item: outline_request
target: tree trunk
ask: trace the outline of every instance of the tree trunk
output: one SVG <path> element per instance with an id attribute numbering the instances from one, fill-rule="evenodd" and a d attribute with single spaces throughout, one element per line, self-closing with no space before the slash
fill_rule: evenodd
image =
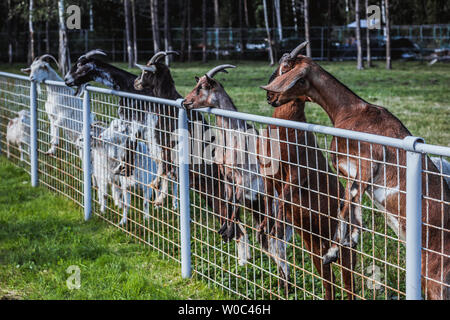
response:
<path id="1" fill-rule="evenodd" d="M 187 5 L 187 21 L 188 25 L 187 29 L 188 37 L 188 62 L 191 62 L 192 60 L 192 34 L 191 15 L 191 0 L 188 0 Z"/>
<path id="2" fill-rule="evenodd" d="M 276 18 L 277 24 L 278 36 L 280 43 L 283 39 L 282 23 L 281 19 L 280 0 L 274 0 L 274 5 Z"/>
<path id="3" fill-rule="evenodd" d="M 154 52 L 156 53 L 160 51 L 160 40 L 159 27 L 158 6 L 158 0 L 150 0 L 151 11 L 152 27 L 153 40 L 154 48 Z"/>
<path id="4" fill-rule="evenodd" d="M 47 11 L 47 18 L 45 22 L 45 30 L 46 48 L 46 53 L 50 53 L 50 35 L 49 28 L 51 16 L 51 6 L 49 2 L 49 0 L 46 1 Z"/>
<path id="5" fill-rule="evenodd" d="M 328 0 L 328 4 L 327 23 L 327 60 L 330 61 L 331 61 L 331 23 L 332 19 L 331 16 L 332 12 L 331 7 L 331 0 Z"/>
<path id="6" fill-rule="evenodd" d="M 242 12 L 242 8 L 243 4 L 242 5 L 242 0 L 239 0 L 238 3 L 238 11 L 239 29 L 239 40 L 240 50 L 239 54 L 240 58 L 242 58 L 244 54 L 245 49 L 244 44 L 243 34 L 242 21 L 243 16 Z"/>
<path id="7" fill-rule="evenodd" d="M 298 27 L 297 10 L 297 1 L 295 0 L 291 0 L 292 11 L 293 17 L 294 28 L 295 34 L 297 37 L 299 36 L 298 31 Z"/>
<path id="8" fill-rule="evenodd" d="M 94 30 L 94 23 L 93 6 L 93 0 L 90 0 L 89 3 L 89 29 L 92 33 Z"/>
<path id="9" fill-rule="evenodd" d="M 185 61 L 185 54 L 186 34 L 186 28 L 187 16 L 187 12 L 186 7 L 183 11 L 182 18 L 182 32 L 181 36 L 180 53 L 180 61 L 183 62 Z M 184 0 L 180 0 L 179 5 L 180 8 L 183 8 L 184 4 Z"/>
<path id="10" fill-rule="evenodd" d="M 64 4 L 64 0 L 59 0 L 58 4 L 59 22 L 59 64 L 60 68 L 59 70 L 61 74 L 65 75 L 69 71 L 71 62 L 70 63 L 70 58 L 67 38 L 67 34 L 64 16 L 65 9 Z"/>
<path id="11" fill-rule="evenodd" d="M 34 46 L 35 48 L 34 33 L 33 19 L 34 7 L 34 0 L 30 0 L 29 3 L 29 46 L 28 63 L 31 64 L 35 57 L 35 53 Z"/>
<path id="12" fill-rule="evenodd" d="M 312 57 L 311 46 L 310 36 L 309 17 L 309 0 L 304 0 L 304 12 L 305 32 L 305 40 L 309 42 L 308 43 L 306 47 L 306 53 L 308 57 Z"/>
<path id="13" fill-rule="evenodd" d="M 265 26 L 267 35 L 267 39 L 269 52 L 269 56 L 270 66 L 273 66 L 275 62 L 274 63 L 274 58 L 273 51 L 271 34 L 269 24 L 268 12 L 267 7 L 267 0 L 262 0 L 263 2 L 264 14 Z"/>
<path id="14" fill-rule="evenodd" d="M 357 69 L 360 70 L 364 69 L 363 62 L 363 56 L 361 38 L 360 18 L 359 5 L 359 0 L 355 0 L 355 8 L 356 28 L 356 35 L 357 55 Z"/>
<path id="15" fill-rule="evenodd" d="M 136 18 L 135 7 L 135 0 L 131 0 L 132 21 L 133 37 L 133 48 L 134 53 L 133 55 L 134 59 L 134 63 L 135 65 L 138 61 L 138 57 L 137 40 Z"/>
<path id="16" fill-rule="evenodd" d="M 219 0 L 214 0 L 214 17 L 215 37 L 215 48 L 216 60 L 219 60 L 219 45 L 220 41 L 219 37 L 220 35 L 219 30 L 220 24 L 219 17 Z"/>
<path id="17" fill-rule="evenodd" d="M 169 19 L 169 9 L 168 0 L 164 0 L 164 35 L 165 51 L 170 51 L 173 49 L 172 48 Z M 169 66 L 172 59 L 172 55 L 167 55 L 165 58 L 166 65 L 168 65 Z"/>
<path id="18" fill-rule="evenodd" d="M 389 4 L 389 0 L 385 0 L 385 6 L 386 36 L 386 69 L 390 70 L 392 69 L 391 56 L 391 47 L 390 28 L 390 23 Z"/>
<path id="19" fill-rule="evenodd" d="M 12 34 L 12 26 L 11 28 L 12 22 L 12 13 L 13 11 L 11 9 L 11 0 L 8 0 L 7 5 L 7 27 L 8 47 L 8 63 L 11 64 L 12 64 L 13 60 L 13 49 L 12 51 L 13 46 L 12 39 L 13 39 Z"/>
<path id="20" fill-rule="evenodd" d="M 247 0 L 244 0 L 244 8 L 245 24 L 247 28 L 248 28 L 250 24 L 249 23 L 248 9 L 248 5 Z"/>
<path id="21" fill-rule="evenodd" d="M 131 69 L 134 65 L 134 61 L 132 44 L 131 35 L 130 25 L 131 25 L 129 16 L 130 6 L 129 0 L 124 0 L 124 6 L 125 26 L 126 42 L 128 61 L 128 65 Z"/>
<path id="22" fill-rule="evenodd" d="M 370 30 L 368 26 L 369 26 L 369 18 L 368 9 L 369 5 L 368 0 L 365 0 L 365 7 L 366 15 L 365 13 L 366 21 L 366 43 L 367 49 L 366 47 L 367 61 L 367 67 L 372 67 L 371 55 L 370 42 Z"/>
<path id="23" fill-rule="evenodd" d="M 207 9 L 206 1 L 208 0 L 203 0 L 202 3 L 202 35 L 203 40 L 202 51 L 202 62 L 205 63 L 207 62 L 207 39 L 206 20 L 206 7 Z"/>

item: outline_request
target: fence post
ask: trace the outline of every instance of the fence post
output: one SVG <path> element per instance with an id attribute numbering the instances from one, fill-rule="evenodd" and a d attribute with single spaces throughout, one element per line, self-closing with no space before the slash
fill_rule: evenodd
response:
<path id="1" fill-rule="evenodd" d="M 84 209 L 85 221 L 89 220 L 91 216 L 92 205 L 91 171 L 91 154 L 90 150 L 91 142 L 91 137 L 90 133 L 91 125 L 90 94 L 88 89 L 86 88 L 83 99 L 83 164 L 83 171 L 84 193 Z"/>
<path id="2" fill-rule="evenodd" d="M 182 278 L 191 278 L 191 254 L 190 231 L 190 202 L 189 187 L 190 183 L 189 178 L 189 165 L 190 161 L 189 146 L 189 136 L 187 112 L 184 108 L 180 107 L 179 110 L 178 126 L 179 138 L 178 144 L 179 182 L 180 204 L 181 254 L 181 258 Z"/>
<path id="3" fill-rule="evenodd" d="M 406 164 L 406 243 L 406 300 L 421 300 L 421 273 L 422 223 L 422 154 L 414 151 L 415 142 L 424 141 L 420 138 L 410 136 L 404 139 L 407 151 Z"/>
<path id="4" fill-rule="evenodd" d="M 37 116 L 38 118 L 37 109 L 37 84 L 35 81 L 31 81 L 30 88 L 30 149 L 31 181 L 31 185 L 35 188 L 38 184 L 38 152 L 37 129 Z"/>

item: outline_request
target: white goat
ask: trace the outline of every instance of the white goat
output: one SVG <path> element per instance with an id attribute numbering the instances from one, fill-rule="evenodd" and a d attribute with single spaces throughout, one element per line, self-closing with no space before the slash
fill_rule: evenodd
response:
<path id="1" fill-rule="evenodd" d="M 51 147 L 45 154 L 54 155 L 59 144 L 59 129 L 62 127 L 65 137 L 74 143 L 81 133 L 83 125 L 82 101 L 77 97 L 73 96 L 75 91 L 69 87 L 64 90 L 69 90 L 70 94 L 65 94 L 61 87 L 47 85 L 47 99 L 45 103 L 45 110 L 48 116 L 50 123 L 50 138 Z M 57 64 L 58 64 L 55 58 L 48 53 L 35 59 L 29 68 L 21 69 L 22 72 L 30 75 L 30 80 L 41 83 L 46 80 L 64 81 L 49 64 L 49 59 L 53 60 Z M 40 93 L 40 85 L 38 89 Z"/>
<path id="2" fill-rule="evenodd" d="M 106 208 L 106 201 L 108 193 L 108 186 L 111 186 L 113 201 L 118 208 L 122 208 L 122 202 L 120 201 L 121 195 L 121 190 L 119 185 L 120 181 L 118 176 L 114 174 L 114 169 L 117 164 L 117 162 L 110 158 L 104 144 L 99 138 L 101 134 L 105 129 L 100 123 L 92 123 L 91 132 L 91 153 L 92 177 L 93 185 L 98 188 L 97 195 L 100 206 L 100 212 L 103 214 Z M 76 140 L 75 145 L 78 149 L 80 158 L 83 159 L 83 150 L 84 140 L 82 134 Z"/>
<path id="3" fill-rule="evenodd" d="M 127 223 L 127 216 L 130 205 L 130 193 L 128 190 L 132 187 L 139 187 L 143 192 L 144 218 L 149 219 L 149 205 L 153 195 L 152 190 L 150 186 L 155 176 L 157 169 L 156 162 L 152 159 L 146 143 L 141 142 L 137 142 L 133 164 L 134 166 L 133 174 L 129 176 L 118 176 L 122 192 L 123 204 L 123 216 L 119 224 L 123 225 Z M 115 164 L 109 168 L 123 165 L 123 160 L 127 151 L 126 146 L 127 141 L 131 136 L 131 126 L 127 124 L 124 120 L 114 119 L 108 128 L 101 133 L 100 138 L 107 155 L 109 161 L 111 161 Z"/>
<path id="4" fill-rule="evenodd" d="M 28 110 L 22 110 L 18 112 L 18 117 L 14 118 L 10 120 L 7 126 L 6 133 L 7 155 L 8 159 L 10 156 L 10 144 L 18 146 L 20 154 L 20 160 L 23 161 L 23 145 L 27 146 L 28 154 L 30 149 L 30 114 Z"/>

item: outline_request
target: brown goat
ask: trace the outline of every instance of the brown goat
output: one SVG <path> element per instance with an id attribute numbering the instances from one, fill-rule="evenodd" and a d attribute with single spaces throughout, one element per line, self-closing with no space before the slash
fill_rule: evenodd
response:
<path id="1" fill-rule="evenodd" d="M 266 215 L 261 227 L 261 231 L 271 231 L 278 237 L 284 237 L 283 222 L 287 220 L 294 224 L 298 233 L 304 241 L 308 251 L 312 252 L 312 259 L 316 268 L 324 279 L 325 299 L 334 299 L 333 275 L 330 264 L 322 265 L 322 257 L 329 248 L 331 244 L 329 240 L 333 235 L 336 225 L 336 219 L 330 219 L 330 216 L 336 218 L 338 212 L 339 200 L 344 190 L 335 175 L 330 175 L 325 172 L 332 172 L 326 159 L 321 152 L 316 150 L 317 144 L 315 137 L 311 132 L 306 132 L 294 129 L 268 125 L 271 137 L 276 132 L 275 142 L 276 146 L 271 141 L 263 145 L 259 139 L 258 152 L 263 158 L 271 156 L 275 149 L 279 154 L 279 164 L 276 170 L 268 170 L 268 161 L 260 161 L 266 193 Z M 304 111 L 306 97 L 301 97 L 274 109 L 272 117 L 295 121 L 306 122 L 306 117 Z M 344 267 L 342 271 L 345 290 L 349 299 L 352 299 L 353 283 L 352 271 L 356 263 L 356 255 L 348 248 L 343 247 L 341 261 Z M 305 46 L 304 42 L 290 53 L 282 56 L 278 67 L 270 78 L 269 82 L 291 69 L 297 53 Z M 280 200 L 280 204 L 275 225 L 271 229 L 267 224 L 267 217 L 272 217 L 272 204 L 275 190 Z M 268 92 L 267 97 L 270 102 L 272 95 Z"/>
<path id="2" fill-rule="evenodd" d="M 217 142 L 215 148 L 214 162 L 218 165 L 225 182 L 225 198 L 228 207 L 227 211 L 228 225 L 223 225 L 220 231 L 225 241 L 235 238 L 238 245 L 239 262 L 242 266 L 250 256 L 247 233 L 240 223 L 240 207 L 244 206 L 259 217 L 264 210 L 263 198 L 260 193 L 263 189 L 262 179 L 259 174 L 259 165 L 254 151 L 249 150 L 250 141 L 253 137 L 256 145 L 257 132 L 251 125 L 242 120 L 217 116 Z M 226 68 L 235 68 L 231 65 L 222 65 L 214 68 L 200 78 L 196 78 L 198 85 L 186 96 L 184 104 L 187 109 L 193 109 L 205 107 L 214 107 L 227 110 L 238 111 L 220 83 L 212 77 L 219 72 L 224 72 Z"/>
<path id="3" fill-rule="evenodd" d="M 341 138 L 333 138 L 330 149 L 333 153 L 333 163 L 337 171 L 349 178 L 345 192 L 345 202 L 340 214 L 340 221 L 336 240 L 343 244 L 355 246 L 358 241 L 362 220 L 361 200 L 365 192 L 387 216 L 388 224 L 401 239 L 405 240 L 406 224 L 406 168 L 406 152 L 389 147 Z M 401 139 L 411 135 L 402 123 L 385 108 L 367 103 L 308 57 L 299 55 L 295 60 L 295 67 L 290 71 L 278 77 L 268 85 L 261 88 L 273 93 L 270 100 L 272 105 L 278 106 L 306 95 L 325 110 L 335 127 L 386 136 Z M 439 172 L 427 155 L 423 159 L 423 167 L 433 173 L 423 173 L 422 178 L 423 191 L 425 196 L 422 201 L 422 283 L 427 299 L 450 299 L 450 216 L 449 207 L 450 193 L 449 188 L 438 175 Z M 326 263 L 337 259 L 338 253 L 337 247 L 335 243 L 324 258 Z M 347 232 L 347 226 L 350 222 L 352 231 Z"/>

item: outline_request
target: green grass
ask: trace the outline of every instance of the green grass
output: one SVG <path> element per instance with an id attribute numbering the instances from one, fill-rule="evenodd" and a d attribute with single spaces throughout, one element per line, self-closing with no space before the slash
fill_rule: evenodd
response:
<path id="1" fill-rule="evenodd" d="M 17 188 L 23 188 L 22 192 L 15 192 L 14 182 L 6 182 L 8 189 L 4 197 L 10 201 L 21 193 L 25 200 L 10 204 L 0 203 L 0 221 L 8 226 L 8 232 L 23 235 L 23 241 L 35 241 L 33 245 L 16 241 L 8 242 L 11 249 L 6 251 L 0 241 L 1 284 L 5 283 L 6 290 L 21 292 L 22 297 L 59 298 L 166 298 L 187 297 L 195 291 L 194 298 L 217 298 L 219 289 L 213 293 L 194 280 L 186 282 L 179 278 L 179 267 L 176 263 L 168 262 L 133 242 L 116 229 L 107 225 L 96 218 L 88 223 L 82 222 L 78 207 L 41 189 L 37 193 L 49 202 L 53 212 L 35 202 L 36 190 L 20 183 L 29 179 L 23 173 Z M 429 143 L 450 146 L 450 107 L 449 102 L 450 64 L 437 64 L 430 67 L 418 62 L 395 62 L 393 71 L 386 71 L 382 62 L 376 62 L 377 68 L 357 72 L 354 62 L 324 63 L 320 64 L 367 101 L 386 107 L 404 123 L 414 135 L 423 137 Z M 197 240 L 193 240 L 193 264 L 196 270 L 219 284 L 230 287 L 249 297 L 271 298 L 268 289 L 283 295 L 270 273 L 277 274 L 275 264 L 257 249 L 254 232 L 250 232 L 250 242 L 255 245 L 252 262 L 257 268 L 238 266 L 235 257 L 236 250 L 234 242 L 224 244 L 214 231 L 218 228 L 218 222 L 196 208 L 193 214 L 194 223 L 192 231 Z M 404 266 L 404 247 L 394 240 L 386 240 L 381 234 L 386 234 L 395 239 L 394 233 L 385 226 L 385 218 L 381 215 L 372 216 L 371 210 L 365 209 L 364 222 L 367 229 L 376 231 L 381 235 L 363 234 L 359 250 L 363 247 L 364 256 L 360 255 L 358 260 L 355 292 L 367 298 L 388 298 L 396 296 L 395 290 L 389 289 L 374 293 L 366 288 L 365 280 L 361 275 L 368 276 L 366 269 L 374 263 L 381 269 L 382 281 L 392 288 L 404 291 L 404 272 L 375 260 L 371 256 L 388 261 L 394 266 Z M 265 83 L 274 69 L 263 62 L 245 62 L 227 61 L 239 67 L 217 76 L 234 101 L 240 111 L 270 116 L 273 110 L 265 101 L 265 92 L 258 87 Z M 289 249 L 288 258 L 298 266 L 291 276 L 297 287 L 321 296 L 321 283 L 312 267 L 310 258 L 304 251 L 301 239 L 296 236 L 296 249 Z M 186 64 L 174 63 L 171 68 L 178 91 L 185 96 L 195 85 L 194 76 L 200 76 L 216 64 L 216 62 Z M 65 288 L 66 268 L 72 264 L 80 265 L 83 282 L 81 291 L 70 291 Z M 306 110 L 308 122 L 331 125 L 326 114 L 317 104 L 308 103 Z M 54 158 L 49 166 L 40 167 L 53 175 L 70 183 L 71 177 L 60 177 L 58 170 L 64 163 Z M 171 225 L 177 225 L 177 218 L 162 211 L 151 211 L 157 215 L 156 224 L 162 220 Z M 139 224 L 126 226 L 128 231 L 144 230 L 144 236 L 148 241 L 152 229 L 150 221 L 141 228 Z M 13 172 L 13 166 L 2 160 L 0 164 L 0 177 L 4 183 L 3 172 Z M 112 209 L 107 218 L 117 224 L 120 214 L 119 210 Z M 15 72 L 25 65 L 0 66 L 0 70 Z M 313 298 L 299 290 L 290 294 L 290 298 Z M 131 220 L 141 223 L 142 219 L 140 211 L 130 214 Z M 165 231 L 163 227 L 158 232 L 170 239 L 174 238 L 173 230 Z M 9 239 L 9 233 L 5 236 L 0 229 L 0 240 Z M 99 103 L 92 108 L 101 112 L 103 104 Z M 60 255 L 69 261 L 58 265 Z M 70 172 L 81 178 L 79 168 Z M 32 266 L 19 262 L 22 256 Z M 370 208 L 372 204 L 365 198 L 364 205 Z M 46 219 L 35 217 L 34 210 L 42 209 L 37 215 Z M 215 264 L 205 264 L 204 258 L 210 259 Z M 39 220 L 45 228 L 34 227 Z M 33 214 L 16 206 L 26 206 Z M 35 293 L 27 293 L 28 288 L 36 288 Z M 10 213 L 12 207 L 21 214 Z M 154 239 L 154 245 L 158 247 L 159 239 Z M 253 285 L 254 281 L 265 290 Z M 134 73 L 138 74 L 137 69 L 130 69 Z M 46 247 L 57 256 L 47 252 Z M 166 270 L 173 270 L 166 276 Z M 141 282 L 139 276 L 147 279 Z M 117 65 L 126 69 L 125 64 Z"/>
<path id="2" fill-rule="evenodd" d="M 4 157 L 0 157 L 0 298 L 43 299 L 221 299 L 227 297 L 218 290 L 209 289 L 206 284 L 197 279 L 181 280 L 179 264 L 166 260 L 143 245 L 137 244 L 122 232 L 98 219 L 85 222 L 82 217 L 82 212 L 75 204 L 42 188 L 31 188 L 28 173 L 9 162 Z M 67 288 L 66 281 L 70 274 L 65 272 L 70 265 L 77 265 L 81 271 L 81 289 L 72 291 Z"/>

